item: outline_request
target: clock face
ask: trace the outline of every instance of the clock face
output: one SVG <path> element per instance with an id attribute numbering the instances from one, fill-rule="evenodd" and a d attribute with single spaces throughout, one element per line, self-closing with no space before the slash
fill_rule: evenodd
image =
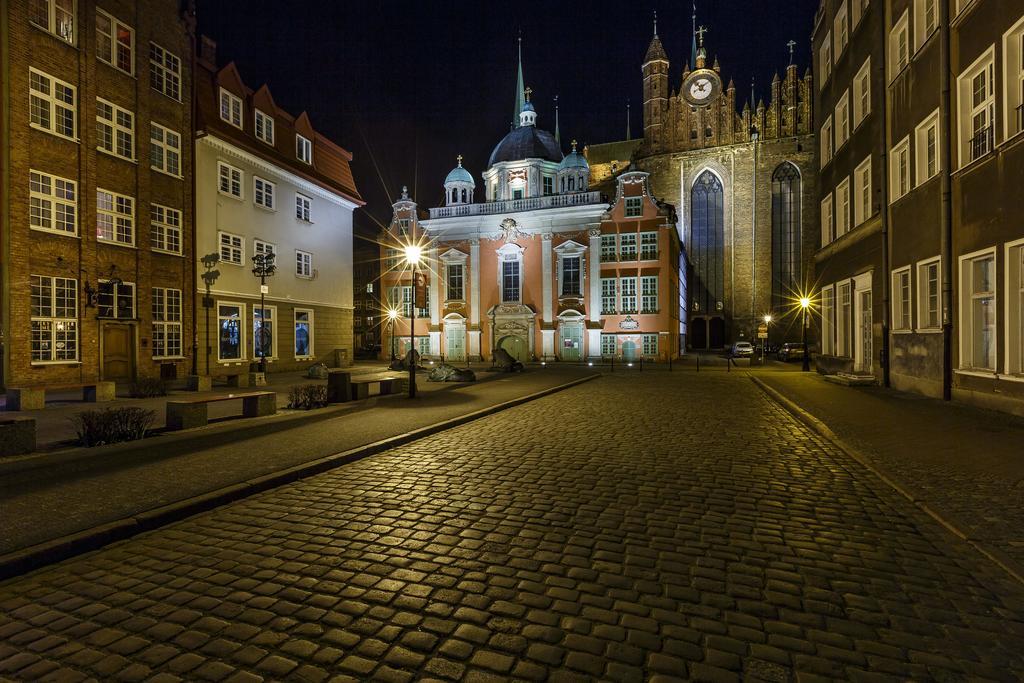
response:
<path id="1" fill-rule="evenodd" d="M 708 105 L 721 92 L 721 84 L 716 72 L 705 68 L 691 74 L 684 84 L 683 93 L 686 99 L 694 106 L 701 106 Z"/>

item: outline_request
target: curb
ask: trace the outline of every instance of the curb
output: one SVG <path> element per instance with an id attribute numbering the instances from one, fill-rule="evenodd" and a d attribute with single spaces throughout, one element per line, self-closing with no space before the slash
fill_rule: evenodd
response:
<path id="1" fill-rule="evenodd" d="M 758 377 L 750 376 L 751 380 L 769 397 L 814 431 L 830 442 L 837 448 L 873 474 L 931 518 L 947 531 L 964 541 L 979 553 L 998 566 L 1020 584 L 1024 586 L 1024 567 L 1008 556 L 1004 552 L 982 540 L 972 537 L 970 533 L 964 530 L 967 526 L 957 522 L 952 515 L 942 513 L 932 507 L 860 451 L 848 445 L 820 420 L 774 388 L 769 386 Z"/>
<path id="2" fill-rule="evenodd" d="M 364 458 L 550 395 L 602 377 L 594 374 L 484 408 L 431 425 L 281 470 L 118 520 L 48 541 L 0 556 L 0 582 L 28 572 L 102 547 L 244 498 L 306 478 Z"/>

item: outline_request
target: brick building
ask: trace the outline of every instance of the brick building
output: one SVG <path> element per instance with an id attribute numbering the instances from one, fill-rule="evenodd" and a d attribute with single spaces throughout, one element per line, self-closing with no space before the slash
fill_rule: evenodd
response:
<path id="1" fill-rule="evenodd" d="M 347 365 L 353 360 L 353 210 L 363 205 L 350 169 L 351 154 L 315 130 L 306 112 L 296 117 L 277 106 L 267 84 L 254 90 L 245 84 L 234 62 L 218 67 L 214 42 L 203 36 L 196 71 L 196 243 L 198 270 L 195 285 L 201 375 L 247 374 L 251 364 L 266 356 L 269 371 L 299 370 L 319 361 L 331 366 Z M 253 274 L 255 257 L 273 253 L 277 272 L 266 281 L 267 292 L 261 309 L 261 280 Z"/>
<path id="2" fill-rule="evenodd" d="M 689 263 L 686 309 L 687 346 L 692 349 L 720 348 L 734 341 L 753 338 L 764 315 L 771 314 L 776 322 L 770 327 L 771 343 L 800 339 L 801 331 L 792 301 L 811 287 L 812 257 L 818 243 L 815 230 L 817 171 L 814 158 L 810 71 L 801 77 L 791 60 L 783 78 L 776 76 L 771 85 L 768 106 L 752 97 L 739 112 L 737 90 L 732 80 L 723 85 L 719 60 L 708 58 L 701 30 L 695 25 L 690 58 L 673 87 L 669 59 L 656 29 L 643 62 L 643 139 L 591 145 L 586 150 L 594 179 L 630 170 L 648 172 L 651 192 L 678 207 L 678 229 Z"/>
<path id="3" fill-rule="evenodd" d="M 3 91 L 0 210 L 3 383 L 8 386 L 103 380 L 128 381 L 138 377 L 180 377 L 190 372 L 192 363 L 192 154 L 188 142 L 191 132 L 193 18 L 178 0 L 108 0 L 98 5 L 90 0 L 10 0 L 3 3 L 0 86 Z"/>
<path id="4" fill-rule="evenodd" d="M 376 242 L 357 233 L 354 237 L 353 268 L 354 286 L 354 310 L 353 333 L 356 352 L 371 357 L 376 357 L 381 340 L 382 309 L 380 249 Z"/>

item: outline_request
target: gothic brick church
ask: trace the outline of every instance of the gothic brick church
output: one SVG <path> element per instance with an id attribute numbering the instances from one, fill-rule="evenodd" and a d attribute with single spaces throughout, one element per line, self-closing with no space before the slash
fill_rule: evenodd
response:
<path id="1" fill-rule="evenodd" d="M 724 86 L 717 57 L 708 65 L 703 28 L 694 30 L 690 61 L 672 82 L 669 59 L 656 29 L 643 61 L 643 138 L 588 146 L 586 152 L 594 183 L 627 171 L 646 171 L 653 194 L 677 206 L 679 234 L 687 254 L 686 345 L 693 350 L 721 348 L 736 341 L 753 339 L 765 315 L 773 315 L 769 342 L 800 341 L 801 329 L 792 299 L 810 289 L 814 254 L 817 249 L 816 169 L 812 115 L 812 80 L 809 69 L 802 78 L 791 58 L 783 79 L 776 75 L 771 84 L 769 103 L 748 101 L 738 111 L 736 86 L 731 79 Z"/>

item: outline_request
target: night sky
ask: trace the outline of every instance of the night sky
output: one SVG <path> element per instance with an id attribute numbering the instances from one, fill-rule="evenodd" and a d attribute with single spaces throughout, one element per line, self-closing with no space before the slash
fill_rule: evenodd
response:
<path id="1" fill-rule="evenodd" d="M 600 0 L 588 2 L 490 2 L 471 3 L 397 2 L 361 3 L 338 0 L 283 3 L 278 0 L 199 0 L 199 30 L 217 40 L 219 64 L 235 61 L 245 82 L 254 89 L 267 82 L 278 104 L 295 115 L 306 109 L 315 128 L 354 153 L 355 180 L 368 205 L 356 214 L 357 229 L 375 232 L 375 221 L 390 221 L 390 203 L 405 183 L 422 207 L 442 204 L 442 181 L 460 153 L 478 183 L 490 152 L 509 128 L 514 102 L 517 35 L 522 32 L 525 84 L 533 89 L 539 127 L 554 130 L 553 96 L 558 94 L 563 147 L 576 137 L 581 145 L 625 139 L 627 100 L 632 104 L 632 130 L 635 138 L 642 132 L 641 63 L 652 34 L 652 9 L 658 11 L 658 30 L 671 62 L 671 87 L 678 88 L 681 70 L 691 54 L 691 2 L 642 3 Z M 724 80 L 735 79 L 740 108 L 749 91 L 751 77 L 757 80 L 757 96 L 765 98 L 773 73 L 788 64 L 788 40 L 795 40 L 801 75 L 808 64 L 810 36 L 817 0 L 697 0 L 698 23 L 709 27 L 706 42 L 710 57 L 719 56 Z"/>

